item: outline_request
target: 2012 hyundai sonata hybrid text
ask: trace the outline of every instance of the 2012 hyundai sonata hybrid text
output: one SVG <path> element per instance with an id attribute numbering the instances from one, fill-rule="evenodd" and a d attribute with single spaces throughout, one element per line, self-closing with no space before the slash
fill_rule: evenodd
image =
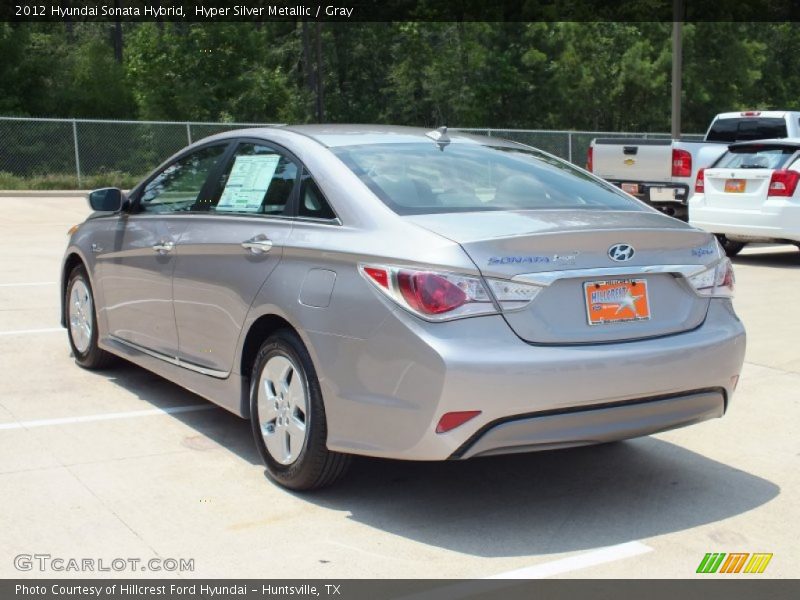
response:
<path id="1" fill-rule="evenodd" d="M 177 153 L 126 195 L 114 188 L 93 191 L 88 199 L 95 212 L 72 232 L 63 263 L 63 318 L 77 364 L 99 369 L 115 354 L 169 379 L 251 421 L 255 440 L 271 477 L 286 487 L 307 490 L 331 483 L 343 474 L 353 454 L 417 460 L 445 460 L 592 444 L 644 435 L 723 416 L 736 386 L 745 350 L 745 332 L 732 307 L 733 275 L 730 263 L 712 235 L 661 214 L 596 177 L 553 156 L 521 144 L 440 130 L 340 125 L 237 130 L 207 138 Z"/>

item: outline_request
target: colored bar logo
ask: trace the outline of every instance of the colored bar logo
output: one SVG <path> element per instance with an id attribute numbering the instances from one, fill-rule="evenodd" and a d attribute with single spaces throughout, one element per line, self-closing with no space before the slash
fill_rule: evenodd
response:
<path id="1" fill-rule="evenodd" d="M 732 574 L 744 573 L 751 574 L 759 574 L 764 572 L 767 566 L 773 557 L 773 553 L 706 553 L 695 571 L 698 573 L 709 574 L 709 573 Z"/>

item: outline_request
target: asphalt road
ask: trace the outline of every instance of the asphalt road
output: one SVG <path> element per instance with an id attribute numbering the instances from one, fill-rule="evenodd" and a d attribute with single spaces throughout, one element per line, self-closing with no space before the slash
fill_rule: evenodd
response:
<path id="1" fill-rule="evenodd" d="M 125 363 L 105 372 L 87 372 L 74 365 L 58 316 L 58 271 L 68 228 L 89 213 L 83 198 L 0 198 L 0 557 L 0 577 L 113 576 L 171 577 L 404 578 L 516 577 L 690 578 L 707 552 L 766 552 L 774 555 L 764 574 L 725 577 L 798 577 L 800 560 L 798 499 L 800 495 L 800 252 L 789 246 L 747 249 L 735 261 L 738 286 L 735 305 L 748 330 L 747 356 L 738 391 L 727 415 L 722 419 L 642 439 L 598 447 L 436 464 L 361 459 L 340 486 L 310 495 L 290 494 L 267 481 L 246 422 L 147 371 Z M 36 554 L 94 560 L 95 570 L 118 559 L 162 560 L 162 571 L 64 571 L 15 568 L 15 556 Z M 194 570 L 166 571 L 170 559 L 194 559 Z"/>

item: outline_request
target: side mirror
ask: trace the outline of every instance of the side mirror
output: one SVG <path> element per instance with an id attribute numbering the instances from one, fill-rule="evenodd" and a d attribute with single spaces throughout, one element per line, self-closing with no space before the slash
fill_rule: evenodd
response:
<path id="1" fill-rule="evenodd" d="M 119 188 L 103 188 L 91 192 L 88 197 L 89 204 L 94 211 L 105 212 L 116 212 L 122 209 L 127 202 L 127 197 Z"/>

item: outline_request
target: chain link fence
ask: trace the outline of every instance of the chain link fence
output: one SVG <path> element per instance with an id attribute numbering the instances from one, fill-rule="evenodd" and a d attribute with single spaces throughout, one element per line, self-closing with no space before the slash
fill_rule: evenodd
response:
<path id="1" fill-rule="evenodd" d="M 239 128 L 277 125 L 269 123 L 225 123 L 126 121 L 74 119 L 43 119 L 12 117 L 0 117 L 0 190 L 15 184 L 24 188 L 57 189 L 92 188 L 118 181 L 117 185 L 128 187 L 140 179 L 166 158 L 192 142 L 216 133 Z"/>
<path id="2" fill-rule="evenodd" d="M 166 158 L 188 144 L 213 134 L 244 127 L 281 125 L 273 123 L 219 123 L 97 120 L 79 119 L 43 119 L 16 117 L 0 117 L 0 189 L 88 189 L 110 185 L 130 187 Z M 534 146 L 579 165 L 584 165 L 590 141 L 596 137 L 644 137 L 656 139 L 670 139 L 666 133 L 561 131 L 481 128 L 463 128 L 458 131 L 508 139 Z M 688 139 L 702 139 L 702 133 L 682 136 Z"/>
<path id="3" fill-rule="evenodd" d="M 529 130 L 513 129 L 475 128 L 467 129 L 463 128 L 458 131 L 507 139 L 532 146 L 560 157 L 580 166 L 584 167 L 591 141 L 595 138 L 629 138 L 636 137 L 648 139 L 670 139 L 672 134 L 666 133 L 632 132 L 580 131 Z M 693 140 L 700 140 L 704 139 L 704 134 L 682 134 L 680 139 Z"/>

